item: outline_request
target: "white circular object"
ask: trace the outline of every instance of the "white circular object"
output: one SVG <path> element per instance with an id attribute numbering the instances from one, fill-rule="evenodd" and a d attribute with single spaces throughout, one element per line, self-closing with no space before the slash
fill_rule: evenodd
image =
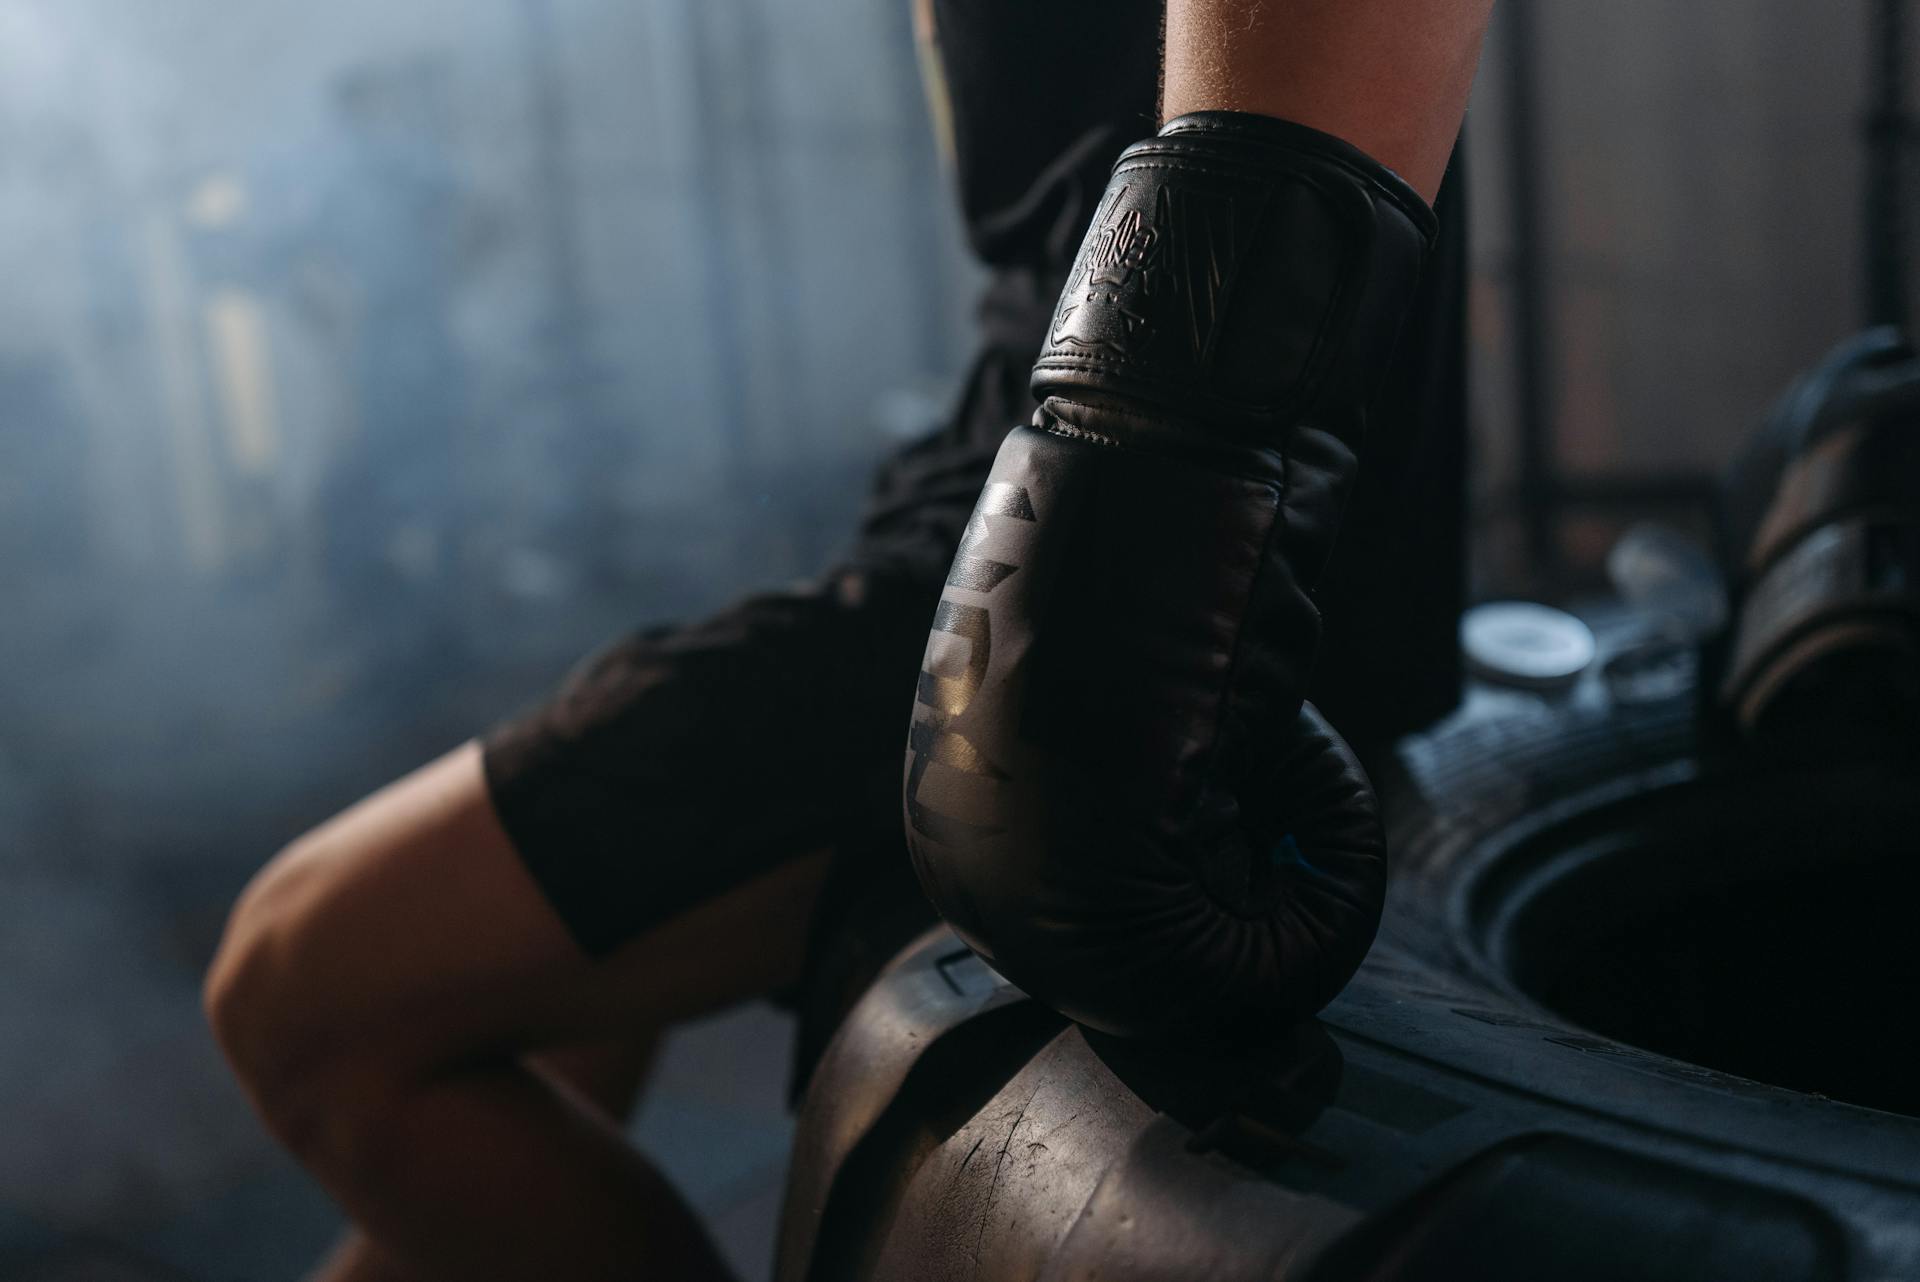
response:
<path id="1" fill-rule="evenodd" d="M 1556 609 L 1529 602 L 1497 602 L 1474 607 L 1463 615 L 1460 630 L 1461 645 L 1470 671 L 1490 681 L 1530 687 L 1557 687 L 1571 682 L 1594 661 L 1597 646 L 1591 630 L 1576 617 Z"/>

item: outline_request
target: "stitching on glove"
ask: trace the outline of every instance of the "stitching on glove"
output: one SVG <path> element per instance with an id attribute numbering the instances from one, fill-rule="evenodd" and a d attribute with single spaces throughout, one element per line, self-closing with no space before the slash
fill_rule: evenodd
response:
<path id="1" fill-rule="evenodd" d="M 1051 434 L 1067 439 L 1078 440 L 1099 445 L 1118 448 L 1121 444 L 1118 439 L 1104 434 L 1066 424 L 1055 420 L 1044 429 Z"/>

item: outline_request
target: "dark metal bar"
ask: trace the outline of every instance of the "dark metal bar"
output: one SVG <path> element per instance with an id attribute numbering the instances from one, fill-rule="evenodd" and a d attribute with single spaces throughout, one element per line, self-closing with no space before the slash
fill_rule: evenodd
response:
<path id="1" fill-rule="evenodd" d="M 1536 41 L 1533 0 L 1508 0 L 1501 8 L 1505 20 L 1502 69 L 1506 101 L 1504 149 L 1508 173 L 1510 233 L 1513 241 L 1510 285 L 1515 348 L 1515 383 L 1519 460 L 1519 495 L 1528 557 L 1535 577 L 1550 580 L 1561 564 L 1555 507 L 1556 475 L 1553 380 L 1555 365 L 1546 295 L 1545 238 L 1537 169 L 1540 157 L 1537 132 Z"/>
<path id="2" fill-rule="evenodd" d="M 520 0 L 523 56 L 529 83 L 531 132 L 534 151 L 536 228 L 548 289 L 546 318 L 540 336 L 544 401 L 556 411 L 560 433 L 551 462 L 556 476 L 566 477 L 566 498 L 550 528 L 574 566 L 596 585 L 613 581 L 619 572 L 617 482 L 621 454 L 605 414 L 607 375 L 593 357 L 596 324 L 580 237 L 579 187 L 573 157 L 574 125 L 554 0 Z"/>
<path id="3" fill-rule="evenodd" d="M 1905 167 L 1912 129 L 1905 106 L 1905 0 L 1875 0 L 1869 47 L 1871 66 L 1870 99 L 1862 128 L 1867 151 L 1864 199 L 1864 265 L 1868 324 L 1906 326 L 1911 316 L 1907 285 L 1906 232 L 1903 219 Z"/>
<path id="4" fill-rule="evenodd" d="M 717 427 L 727 439 L 729 472 L 735 484 L 744 487 L 752 474 L 755 457 L 752 447 L 750 404 L 740 366 L 745 348 L 745 320 L 741 313 L 742 282 L 738 266 L 741 250 L 733 212 L 734 199 L 721 161 L 731 141 L 722 126 L 724 114 L 714 106 L 723 101 L 731 79 L 717 63 L 715 0 L 678 0 L 676 7 L 691 46 L 683 51 L 666 50 L 662 56 L 685 56 L 689 70 L 691 104 L 686 109 L 695 135 L 687 149 L 694 206 L 699 220 L 698 255 L 709 352 L 709 385 L 718 408 Z"/>
<path id="5" fill-rule="evenodd" d="M 1557 507 L 1614 508 L 1650 507 L 1699 508 L 1702 514 L 1709 514 L 1718 500 L 1720 481 L 1711 473 L 1619 472 L 1560 476 L 1552 496 Z"/>
<path id="6" fill-rule="evenodd" d="M 558 377 L 558 402 L 567 418 L 567 430 L 578 436 L 594 422 L 593 372 L 589 369 L 593 324 L 578 234 L 579 218 L 577 186 L 571 166 L 572 126 L 551 0 L 521 0 L 523 47 L 530 83 L 537 186 L 535 192 L 540 242 L 550 293 L 546 333 L 547 357 Z"/>
<path id="7" fill-rule="evenodd" d="M 1620 515 L 1642 512 L 1665 512 L 1674 516 L 1711 517 L 1721 498 L 1721 480 L 1714 474 L 1706 472 L 1663 473 L 1657 472 L 1618 472 L 1561 475 L 1547 497 L 1557 518 L 1571 512 Z M 1516 487 L 1489 494 L 1476 505 L 1473 524 L 1483 527 L 1506 519 L 1510 514 L 1523 512 L 1528 498 Z"/>

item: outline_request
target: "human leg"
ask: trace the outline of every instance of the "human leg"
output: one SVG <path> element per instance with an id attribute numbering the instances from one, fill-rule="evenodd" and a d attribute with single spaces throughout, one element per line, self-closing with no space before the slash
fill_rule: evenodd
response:
<path id="1" fill-rule="evenodd" d="M 563 1092 L 568 1091 L 616 1123 L 627 1123 L 661 1040 L 661 1030 L 645 1029 L 631 1035 L 559 1047 L 524 1057 L 524 1063 Z M 360 1230 L 350 1226 L 327 1256 L 307 1275 L 306 1282 L 415 1282 L 418 1276 L 402 1269 Z M 654 1214 L 680 1214 L 676 1204 L 654 1210 Z"/>
<path id="2" fill-rule="evenodd" d="M 606 1116 L 526 1065 L 526 1052 L 669 1024 L 772 989 L 798 972 L 812 890 L 825 870 L 823 854 L 788 862 L 595 960 L 583 953 L 533 882 L 490 810 L 477 746 L 469 744 L 355 807 L 288 849 L 243 896 L 208 982 L 209 1012 L 229 1056 L 270 1127 L 394 1260 L 427 1276 L 631 1278 L 642 1260 L 666 1277 L 725 1276 L 686 1207 Z M 714 939 L 754 940 L 753 947 L 714 949 Z"/>
<path id="3" fill-rule="evenodd" d="M 634 1277 L 643 1263 L 666 1276 L 709 1277 L 720 1265 L 684 1208 L 607 1115 L 527 1059 L 598 1038 L 643 1036 L 689 1017 L 786 986 L 798 973 L 819 885 L 833 829 L 889 791 L 930 591 L 848 579 L 757 599 L 696 627 L 642 635 L 597 657 L 544 709 L 365 800 L 287 849 L 242 896 L 208 982 L 208 1007 L 219 1038 L 270 1125 L 389 1256 L 426 1276 Z"/>

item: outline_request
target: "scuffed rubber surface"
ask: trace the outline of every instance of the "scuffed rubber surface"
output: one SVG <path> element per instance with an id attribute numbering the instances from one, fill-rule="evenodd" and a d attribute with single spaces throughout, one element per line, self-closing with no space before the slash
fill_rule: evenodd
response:
<path id="1" fill-rule="evenodd" d="M 1525 997 L 1491 965 L 1481 917 L 1508 852 L 1538 833 L 1699 779 L 1690 688 L 1624 705 L 1608 698 L 1605 629 L 1602 664 L 1562 703 L 1482 690 L 1447 724 L 1406 742 L 1381 785 L 1398 867 L 1379 941 L 1349 989 L 1322 1014 L 1255 1055 L 1199 1054 L 1120 1041 L 1070 1025 L 1012 988 L 949 934 L 934 933 L 898 960 L 840 1029 L 804 1106 L 777 1273 L 786 1282 L 899 1277 L 1126 1281 L 1180 1277 L 1327 1282 L 1569 1279 L 1576 1282 L 1874 1282 L 1920 1275 L 1920 1121 L 1755 1082 L 1578 1029 Z"/>

